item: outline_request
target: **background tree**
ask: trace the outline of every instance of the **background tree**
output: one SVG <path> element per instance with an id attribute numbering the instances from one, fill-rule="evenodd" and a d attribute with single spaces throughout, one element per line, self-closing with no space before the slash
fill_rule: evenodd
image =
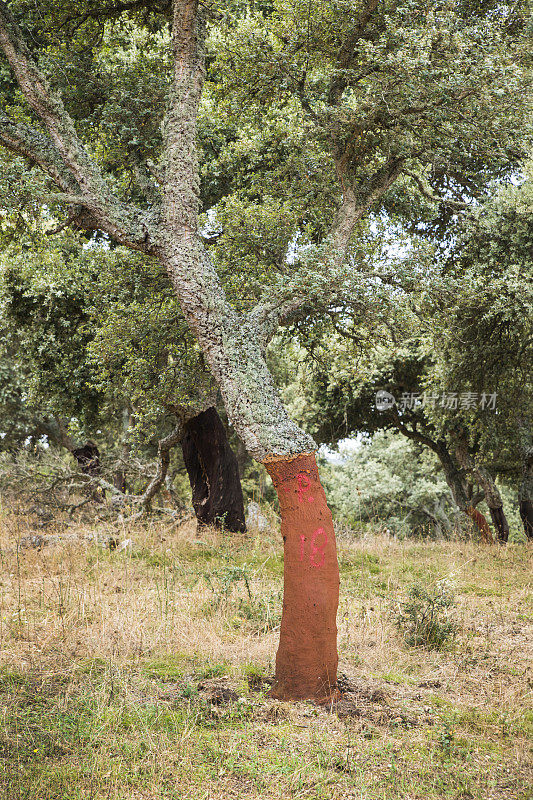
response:
<path id="1" fill-rule="evenodd" d="M 273 693 L 279 697 L 329 699 L 334 691 L 337 663 L 335 618 L 338 600 L 338 572 L 332 523 L 314 461 L 315 442 L 287 416 L 265 362 L 263 350 L 282 320 L 304 306 L 321 307 L 336 292 L 356 291 L 368 276 L 346 261 L 358 222 L 384 195 L 404 169 L 423 171 L 426 165 L 474 176 L 490 161 L 506 169 L 525 144 L 519 136 L 526 9 L 456 3 L 451 10 L 428 12 L 425 7 L 370 3 L 333 12 L 327 3 L 317 5 L 311 19 L 308 4 L 281 5 L 220 26 L 221 40 L 211 75 L 218 86 L 206 88 L 204 107 L 219 91 L 246 112 L 257 115 L 259 123 L 282 106 L 291 106 L 311 148 L 318 148 L 337 198 L 324 231 L 300 243 L 297 268 L 284 259 L 253 309 L 245 313 L 233 304 L 199 233 L 199 171 L 196 148 L 197 122 L 205 80 L 205 17 L 193 0 L 177 0 L 154 10 L 137 18 L 144 44 L 141 67 L 155 57 L 159 70 L 128 69 L 125 86 L 100 80 L 91 94 L 82 80 L 88 66 L 106 67 L 138 42 L 139 34 L 124 20 L 122 37 L 103 19 L 125 7 L 114 3 L 100 10 L 89 2 L 72 14 L 70 3 L 28 5 L 20 0 L 0 4 L 0 43 L 25 104 L 8 77 L 4 90 L 9 113 L 0 118 L 0 141 L 39 166 L 55 185 L 53 200 L 66 206 L 69 223 L 94 229 L 131 248 L 160 259 L 168 273 L 186 319 L 221 390 L 228 416 L 252 456 L 267 464 L 279 494 L 285 550 L 285 600 Z M 131 181 L 116 181 L 117 150 L 105 130 L 110 119 L 117 130 L 126 132 L 117 143 L 131 163 Z M 293 229 L 286 231 L 287 249 L 301 229 L 301 216 L 295 212 Z M 171 36 L 169 49 L 167 20 L 156 12 L 170 12 Z M 150 165 L 150 151 L 162 157 L 154 170 Z M 57 77 L 52 90 L 46 74 Z M 95 53 L 106 55 L 95 66 Z M 70 84 L 73 66 L 78 77 Z"/>
<path id="2" fill-rule="evenodd" d="M 244 511 L 236 458 L 228 443 L 225 430 L 212 404 L 216 403 L 216 389 L 181 319 L 180 310 L 166 280 L 141 258 L 102 246 L 84 252 L 81 241 L 62 233 L 51 242 L 38 227 L 4 252 L 2 282 L 3 318 L 6 331 L 17 344 L 17 354 L 10 368 L 25 372 L 24 384 L 11 385 L 16 400 L 25 393 L 25 431 L 19 435 L 19 447 L 28 437 L 42 437 L 70 451 L 85 472 L 102 475 L 100 452 L 93 439 L 104 445 L 106 463 L 114 462 L 115 487 L 125 492 L 126 471 L 133 466 L 127 454 L 132 444 L 144 461 L 160 453 L 156 475 L 148 482 L 136 475 L 136 501 L 146 508 L 165 483 L 171 448 L 187 442 L 186 467 L 195 459 L 189 474 L 193 493 L 201 495 L 203 502 L 194 504 L 200 522 L 224 526 L 231 530 L 245 530 Z M 205 432 L 206 410 L 212 425 L 213 442 L 195 439 L 197 430 Z M 171 320 L 173 337 L 160 335 Z M 5 412 L 12 413 L 13 399 Z"/>
<path id="3" fill-rule="evenodd" d="M 341 462 L 331 461 L 323 470 L 328 499 L 336 519 L 357 531 L 381 528 L 401 538 L 413 535 L 428 537 L 451 537 L 455 532 L 456 522 L 452 497 L 435 455 L 428 450 L 393 432 L 378 432 L 372 437 L 340 446 Z"/>

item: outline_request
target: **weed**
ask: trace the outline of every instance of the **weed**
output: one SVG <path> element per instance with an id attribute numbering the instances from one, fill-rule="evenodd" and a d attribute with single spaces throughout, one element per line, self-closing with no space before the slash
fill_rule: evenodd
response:
<path id="1" fill-rule="evenodd" d="M 444 722 L 442 727 L 438 735 L 438 740 L 440 748 L 442 753 L 445 758 L 449 759 L 451 755 L 452 746 L 454 739 L 453 732 L 448 722 Z"/>
<path id="2" fill-rule="evenodd" d="M 265 680 L 265 669 L 263 665 L 259 665 L 252 663 L 250 663 L 243 666 L 243 674 L 246 679 L 248 686 L 251 690 L 256 690 L 261 689 Z"/>
<path id="3" fill-rule="evenodd" d="M 218 609 L 223 603 L 227 604 L 234 588 L 242 581 L 246 589 L 250 602 L 252 602 L 252 596 L 246 564 L 242 566 L 236 566 L 232 565 L 226 566 L 223 569 L 213 570 L 204 574 L 204 578 L 213 594 L 211 605 L 213 609 Z"/>
<path id="4" fill-rule="evenodd" d="M 403 634 L 404 641 L 408 646 L 415 647 L 423 646 L 429 649 L 442 650 L 451 644 L 457 632 L 457 625 L 450 617 L 450 610 L 455 604 L 455 599 L 449 587 L 445 581 L 439 581 L 434 587 L 427 589 L 418 584 L 413 585 L 409 591 L 408 600 L 400 604 L 400 608 L 396 613 L 396 625 Z"/>

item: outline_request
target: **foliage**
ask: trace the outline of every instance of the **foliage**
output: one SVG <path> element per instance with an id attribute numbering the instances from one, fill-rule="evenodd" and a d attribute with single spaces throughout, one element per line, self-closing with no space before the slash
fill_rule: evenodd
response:
<path id="1" fill-rule="evenodd" d="M 323 470 L 328 502 L 339 521 L 357 529 L 379 525 L 384 526 L 401 538 L 415 534 L 425 536 L 450 536 L 454 528 L 453 502 L 448 488 L 440 473 L 436 457 L 396 434 L 378 433 L 373 438 L 354 442 L 351 447 L 346 444 L 339 447 L 342 460 L 338 463 L 329 463 Z"/>

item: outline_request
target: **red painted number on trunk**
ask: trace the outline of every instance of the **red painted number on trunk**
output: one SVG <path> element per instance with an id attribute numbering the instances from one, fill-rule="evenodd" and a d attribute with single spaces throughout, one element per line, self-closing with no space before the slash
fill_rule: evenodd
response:
<path id="1" fill-rule="evenodd" d="M 312 566 L 319 568 L 323 566 L 325 559 L 325 550 L 328 540 L 326 531 L 322 528 L 318 528 L 314 533 L 311 541 L 312 549 L 310 556 L 310 562 Z M 317 545 L 317 539 L 323 537 L 323 540 L 321 544 Z"/>
<path id="2" fill-rule="evenodd" d="M 299 503 L 303 502 L 304 496 L 310 489 L 311 483 L 309 477 L 302 473 L 297 474 L 298 490 L 298 501 Z M 308 502 L 314 502 L 314 498 L 310 495 L 306 498 Z"/>
<path id="3" fill-rule="evenodd" d="M 322 528 L 318 528 L 314 533 L 311 539 L 311 552 L 309 555 L 309 561 L 312 566 L 318 568 L 323 566 L 325 559 L 325 549 L 328 542 L 327 532 Z M 306 538 L 304 534 L 300 534 L 300 546 L 299 561 L 303 561 L 305 556 L 305 546 Z M 318 545 L 317 543 L 317 539 L 323 539 Z"/>

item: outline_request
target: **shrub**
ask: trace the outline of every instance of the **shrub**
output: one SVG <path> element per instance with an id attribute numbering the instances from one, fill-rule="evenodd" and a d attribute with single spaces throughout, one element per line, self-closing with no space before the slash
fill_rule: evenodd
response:
<path id="1" fill-rule="evenodd" d="M 401 603 L 396 615 L 396 625 L 403 634 L 404 641 L 408 646 L 417 647 L 423 646 L 429 649 L 443 649 L 452 643 L 457 631 L 457 625 L 451 617 L 451 610 L 455 605 L 455 600 L 449 585 L 444 581 L 439 581 L 434 587 L 427 589 L 417 584 L 410 588 L 407 600 Z"/>

